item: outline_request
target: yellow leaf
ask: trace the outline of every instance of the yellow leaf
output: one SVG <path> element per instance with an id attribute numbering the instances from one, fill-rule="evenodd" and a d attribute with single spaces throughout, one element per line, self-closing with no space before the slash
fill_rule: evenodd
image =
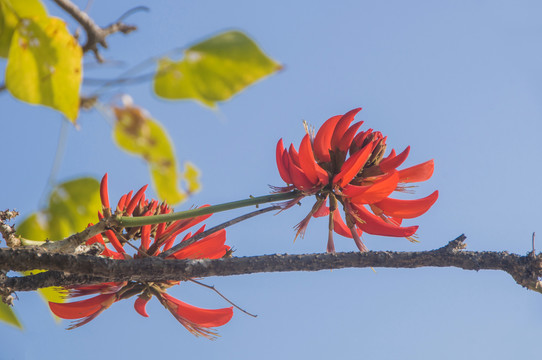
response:
<path id="1" fill-rule="evenodd" d="M 13 34 L 10 47 L 6 72 L 6 86 L 12 95 L 22 101 L 47 106 L 62 112 L 67 118 L 74 122 L 77 117 L 79 109 L 79 94 L 82 77 L 82 50 L 78 43 L 69 33 L 65 23 L 59 18 L 23 18 L 17 26 Z"/>
<path id="2" fill-rule="evenodd" d="M 265 55 L 255 42 L 243 33 L 238 31 L 229 31 L 210 38 L 185 50 L 183 59 L 179 61 L 174 61 L 166 57 L 158 61 L 158 69 L 154 78 L 154 90 L 158 96 L 168 99 L 192 99 L 201 102 L 210 107 L 214 107 L 218 101 L 225 101 L 255 82 L 280 69 L 281 65 Z"/>
<path id="3" fill-rule="evenodd" d="M 12 36 L 16 26 L 23 18 L 42 17 L 47 17 L 47 12 L 39 0 L 0 0 L 0 57 L 7 58 Z"/>
<path id="4" fill-rule="evenodd" d="M 184 170 L 184 177 L 187 187 L 188 193 L 193 193 L 199 191 L 201 187 L 201 184 L 199 180 L 200 172 L 198 168 L 192 163 L 187 161 L 184 165 L 185 165 Z"/>
<path id="5" fill-rule="evenodd" d="M 149 166 L 154 187 L 159 198 L 166 201 L 171 204 L 176 204 L 186 199 L 187 193 L 180 187 L 180 183 L 183 178 L 179 173 L 173 145 L 167 133 L 159 123 L 153 119 L 141 109 L 133 106 L 128 106 L 121 108 L 114 108 L 116 120 L 113 135 L 119 147 L 128 152 L 141 157 L 147 162 Z"/>

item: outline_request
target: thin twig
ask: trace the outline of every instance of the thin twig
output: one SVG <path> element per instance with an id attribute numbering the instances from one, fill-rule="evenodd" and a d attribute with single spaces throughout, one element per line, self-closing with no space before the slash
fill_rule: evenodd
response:
<path id="1" fill-rule="evenodd" d="M 210 289 L 215 292 L 221 297 L 233 306 L 246 314 L 255 318 L 258 316 L 253 314 L 252 314 L 243 309 L 231 301 L 215 288 L 215 286 L 205 284 L 200 282 L 193 279 L 187 279 L 190 281 L 199 285 L 207 288 Z"/>
<path id="2" fill-rule="evenodd" d="M 82 46 L 83 52 L 93 51 L 98 62 L 102 62 L 103 60 L 99 54 L 98 45 L 100 45 L 104 48 L 107 48 L 106 37 L 114 33 L 119 32 L 127 34 L 137 29 L 135 26 L 125 24 L 120 21 L 118 21 L 104 28 L 102 28 L 96 24 L 92 18 L 85 12 L 80 9 L 69 0 L 52 0 L 71 16 L 83 27 L 87 36 L 86 43 Z M 120 20 L 122 20 L 122 15 Z"/>
<path id="3" fill-rule="evenodd" d="M 279 205 L 274 205 L 269 207 L 251 212 L 225 222 L 193 236 L 186 240 L 174 246 L 167 251 L 157 256 L 165 258 L 173 254 L 203 238 L 230 226 L 264 213 L 279 209 L 282 207 Z"/>

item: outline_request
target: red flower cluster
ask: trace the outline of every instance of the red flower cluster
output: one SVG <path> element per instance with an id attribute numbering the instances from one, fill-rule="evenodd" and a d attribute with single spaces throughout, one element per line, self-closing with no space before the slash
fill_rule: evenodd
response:
<path id="1" fill-rule="evenodd" d="M 432 176 L 434 165 L 432 160 L 401 170 L 396 170 L 406 159 L 410 150 L 410 146 L 398 155 L 394 150 L 385 158 L 386 138 L 379 132 L 371 129 L 357 133 L 363 121 L 350 125 L 361 107 L 342 115 L 331 117 L 321 127 L 315 136 L 308 131 L 301 143 L 298 152 L 292 144 L 286 151 L 282 139 L 277 143 L 276 154 L 277 165 L 281 177 L 289 186 L 277 188 L 280 193 L 298 189 L 302 195 L 285 206 L 289 207 L 298 202 L 304 196 L 315 195 L 317 200 L 309 214 L 297 226 L 297 236 L 304 233 L 311 218 L 329 215 L 329 230 L 327 252 L 334 252 L 333 231 L 343 236 L 353 238 L 360 251 L 368 251 L 359 236 L 364 232 L 377 235 L 412 238 L 418 226 L 400 227 L 402 220 L 406 218 L 414 218 L 423 214 L 434 204 L 438 197 L 438 190 L 425 198 L 414 200 L 400 200 L 387 197 L 394 191 L 404 191 L 407 183 L 426 181 Z M 347 223 L 342 220 L 337 204 L 342 203 Z M 329 198 L 329 207 L 325 204 Z"/>
<path id="2" fill-rule="evenodd" d="M 80 319 L 68 328 L 76 328 L 89 322 L 114 303 L 139 294 L 134 304 L 135 310 L 141 315 L 147 318 L 146 305 L 153 295 L 158 299 L 163 306 L 171 312 L 176 319 L 192 333 L 210 338 L 216 335 L 211 328 L 225 325 L 234 316 L 232 307 L 217 309 L 203 309 L 183 302 L 166 293 L 167 289 L 181 282 L 175 281 L 144 283 L 132 282 L 113 282 L 87 286 L 78 286 L 68 289 L 70 298 L 89 295 L 97 295 L 85 300 L 66 303 L 49 302 L 50 310 L 61 319 Z M 124 245 L 131 239 L 140 239 L 140 245 L 133 257 L 137 258 L 157 255 L 170 249 L 180 233 L 212 216 L 206 215 L 199 217 L 154 225 L 147 225 L 139 227 L 111 229 L 105 231 L 105 236 L 114 249 L 108 248 L 101 233 L 86 241 L 89 245 L 99 241 L 106 248 L 100 255 L 116 259 L 128 259 L 132 257 L 125 252 Z M 225 229 L 212 234 L 185 247 L 167 257 L 173 259 L 217 259 L 229 255 L 230 247 L 225 244 L 226 236 Z M 135 195 L 131 192 L 121 197 L 114 213 L 126 216 L 147 216 L 170 213 L 172 211 L 165 203 L 159 204 L 156 200 L 146 201 L 144 193 L 147 186 L 143 186 Z M 109 203 L 106 174 L 101 181 L 100 192 L 104 215 L 98 213 L 98 217 L 110 216 L 112 212 Z M 189 240 L 193 234 L 187 233 L 181 241 Z M 205 230 L 203 225 L 194 235 Z"/>

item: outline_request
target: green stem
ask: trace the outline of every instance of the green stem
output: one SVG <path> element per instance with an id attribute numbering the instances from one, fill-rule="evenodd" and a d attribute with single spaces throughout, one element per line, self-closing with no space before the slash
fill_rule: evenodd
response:
<path id="1" fill-rule="evenodd" d="M 293 199 L 302 196 L 300 192 L 296 191 L 291 192 L 267 195 L 226 203 L 206 207 L 202 207 L 190 210 L 158 215 L 150 216 L 128 217 L 124 216 L 117 219 L 120 226 L 127 227 L 135 227 L 152 224 L 156 224 L 166 222 L 170 222 L 182 219 L 191 218 L 214 213 L 235 209 L 243 207 L 252 206 L 272 202 L 278 202 Z"/>

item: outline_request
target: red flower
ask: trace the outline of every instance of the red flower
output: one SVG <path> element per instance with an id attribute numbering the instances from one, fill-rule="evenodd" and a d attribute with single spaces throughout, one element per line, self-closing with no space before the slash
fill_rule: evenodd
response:
<path id="1" fill-rule="evenodd" d="M 285 208 L 292 206 L 305 196 L 315 195 L 317 200 L 309 214 L 296 226 L 298 235 L 303 236 L 311 217 L 316 217 L 329 215 L 329 230 L 327 252 L 334 252 L 333 231 L 343 236 L 352 237 L 360 251 L 368 251 L 360 238 L 361 232 L 377 235 L 412 238 L 418 226 L 400 227 L 402 220 L 422 215 L 434 204 L 438 197 L 438 190 L 424 198 L 415 200 L 400 200 L 387 197 L 394 191 L 404 191 L 407 183 L 426 181 L 433 175 L 433 160 L 401 170 L 396 170 L 406 159 L 410 150 L 410 146 L 397 156 L 394 150 L 385 158 L 386 138 L 379 132 L 371 129 L 357 133 L 363 121 L 350 125 L 361 108 L 357 108 L 341 116 L 335 116 L 327 120 L 313 137 L 307 132 L 300 145 L 298 153 L 292 144 L 287 151 L 280 139 L 276 149 L 276 161 L 281 178 L 289 185 L 276 190 L 280 192 L 286 192 L 296 189 L 301 192 L 301 196 L 286 204 Z M 342 204 L 346 219 L 346 224 L 342 219 L 338 210 L 338 203 Z M 329 207 L 325 205 L 329 198 Z"/>
<path id="2" fill-rule="evenodd" d="M 217 309 L 206 309 L 193 306 L 176 299 L 166 293 L 167 289 L 181 282 L 175 281 L 144 283 L 132 282 L 112 282 L 86 286 L 77 286 L 68 289 L 70 298 L 92 295 L 97 295 L 84 300 L 65 303 L 49 302 L 50 310 L 60 318 L 78 320 L 67 329 L 73 329 L 89 322 L 116 302 L 140 294 L 134 305 L 136 311 L 141 315 L 147 317 L 146 304 L 154 296 L 173 314 L 176 319 L 192 333 L 210 338 L 216 335 L 211 328 L 226 324 L 233 315 L 232 307 Z M 180 233 L 212 216 L 205 215 L 200 217 L 153 225 L 147 225 L 135 228 L 105 230 L 104 234 L 115 250 L 108 248 L 101 233 L 86 241 L 88 245 L 98 242 L 105 246 L 102 256 L 121 260 L 133 258 L 123 249 L 129 239 L 140 239 L 140 245 L 133 257 L 138 258 L 157 255 L 171 248 Z M 226 244 L 226 230 L 220 230 L 193 243 L 179 250 L 166 258 L 171 259 L 217 259 L 223 257 L 231 250 Z M 115 214 L 147 216 L 172 212 L 166 204 L 159 205 L 155 200 L 147 201 L 144 196 L 145 186 L 132 197 L 132 192 L 121 197 L 116 209 Z M 100 191 L 104 214 L 111 216 L 107 191 L 107 173 L 102 180 Z M 187 233 L 182 242 L 190 239 L 192 233 Z M 203 231 L 206 226 L 202 226 L 194 235 Z M 99 213 L 99 219 L 104 217 Z"/>

